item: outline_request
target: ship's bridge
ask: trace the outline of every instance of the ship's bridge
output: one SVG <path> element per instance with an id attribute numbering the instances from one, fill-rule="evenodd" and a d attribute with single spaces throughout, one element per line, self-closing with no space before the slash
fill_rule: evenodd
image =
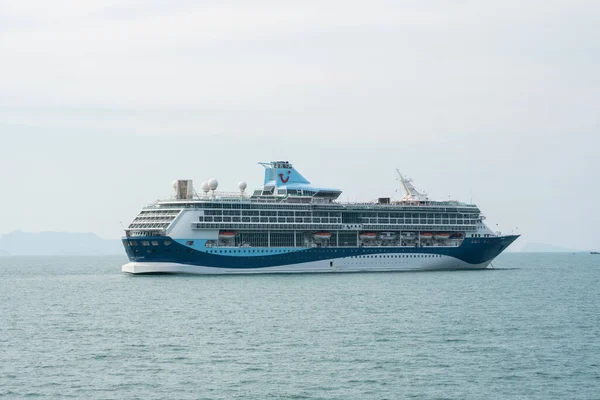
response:
<path id="1" fill-rule="evenodd" d="M 288 202 L 293 200 L 303 198 L 311 198 L 317 200 L 332 201 L 338 198 L 342 192 L 340 189 L 317 187 L 300 174 L 289 161 L 275 161 L 271 162 L 264 162 L 258 163 L 265 168 L 263 188 L 255 191 L 253 197 L 266 196 L 280 196 L 287 197 Z"/>

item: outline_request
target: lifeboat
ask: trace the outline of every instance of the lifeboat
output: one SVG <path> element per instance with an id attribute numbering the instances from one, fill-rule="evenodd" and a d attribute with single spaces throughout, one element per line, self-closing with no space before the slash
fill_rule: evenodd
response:
<path id="1" fill-rule="evenodd" d="M 450 238 L 450 234 L 448 233 L 439 232 L 434 235 L 435 239 L 441 240 L 448 239 Z"/>
<path id="2" fill-rule="evenodd" d="M 314 239 L 319 240 L 329 240 L 331 237 L 331 233 L 327 232 L 318 232 L 313 235 L 313 237 Z"/>
<path id="3" fill-rule="evenodd" d="M 403 238 L 411 239 L 415 237 L 416 236 L 414 232 L 402 232 L 401 234 Z"/>
<path id="4" fill-rule="evenodd" d="M 363 232 L 359 234 L 359 238 L 362 240 L 375 240 L 377 236 L 377 234 L 373 232 Z"/>
<path id="5" fill-rule="evenodd" d="M 394 240 L 396 237 L 396 233 L 394 232 L 382 232 L 380 235 L 380 239 L 383 240 Z"/>
<path id="6" fill-rule="evenodd" d="M 433 238 L 433 234 L 428 232 L 423 232 L 421 233 L 420 234 L 420 239 L 431 239 Z"/>
<path id="7" fill-rule="evenodd" d="M 236 234 L 236 232 L 230 231 L 220 231 L 219 234 L 219 239 L 228 240 L 235 238 Z"/>

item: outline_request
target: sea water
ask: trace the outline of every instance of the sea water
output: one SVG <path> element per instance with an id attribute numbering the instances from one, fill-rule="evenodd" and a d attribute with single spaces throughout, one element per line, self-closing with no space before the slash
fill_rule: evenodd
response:
<path id="1" fill-rule="evenodd" d="M 494 261 L 495 270 L 438 272 L 217 276 L 132 276 L 119 272 L 125 257 L 8 257 L 0 258 L 0 398 L 56 399 L 370 399 L 600 399 L 600 254 L 504 254 Z"/>

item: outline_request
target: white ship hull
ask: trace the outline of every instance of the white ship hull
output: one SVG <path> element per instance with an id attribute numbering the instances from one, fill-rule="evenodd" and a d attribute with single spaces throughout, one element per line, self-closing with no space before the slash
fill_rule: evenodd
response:
<path id="1" fill-rule="evenodd" d="M 324 260 L 302 263 L 259 268 L 243 268 L 243 266 L 234 268 L 226 268 L 166 262 L 131 262 L 122 266 L 122 271 L 131 274 L 183 273 L 190 274 L 239 274 L 282 273 L 324 273 L 347 272 L 372 272 L 405 271 L 466 270 L 483 269 L 487 268 L 491 260 L 480 264 L 471 264 L 446 255 L 438 258 L 428 259 L 396 259 L 392 258 L 381 260 L 349 258 L 330 260 Z"/>

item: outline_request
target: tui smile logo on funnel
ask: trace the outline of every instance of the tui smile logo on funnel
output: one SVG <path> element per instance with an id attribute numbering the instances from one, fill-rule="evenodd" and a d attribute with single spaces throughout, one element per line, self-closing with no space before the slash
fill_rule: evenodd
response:
<path id="1" fill-rule="evenodd" d="M 284 178 L 284 174 L 282 173 L 279 174 L 279 176 L 281 180 L 283 183 L 287 183 L 290 177 L 290 175 L 291 171 L 288 170 L 287 172 L 288 176 Z"/>

